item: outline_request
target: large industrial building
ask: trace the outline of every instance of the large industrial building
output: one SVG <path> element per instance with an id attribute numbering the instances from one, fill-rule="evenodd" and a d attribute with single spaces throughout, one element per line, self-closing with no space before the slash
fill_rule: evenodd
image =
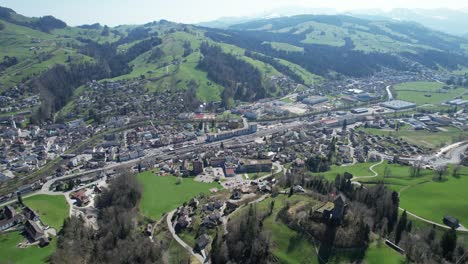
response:
<path id="1" fill-rule="evenodd" d="M 302 101 L 302 102 L 309 105 L 313 105 L 321 103 L 328 101 L 328 98 L 321 96 L 310 96 L 306 98 Z"/>
<path id="2" fill-rule="evenodd" d="M 399 100 L 393 100 L 387 102 L 381 103 L 381 106 L 387 108 L 394 110 L 401 110 L 408 109 L 416 107 L 416 105 L 415 103 Z"/>

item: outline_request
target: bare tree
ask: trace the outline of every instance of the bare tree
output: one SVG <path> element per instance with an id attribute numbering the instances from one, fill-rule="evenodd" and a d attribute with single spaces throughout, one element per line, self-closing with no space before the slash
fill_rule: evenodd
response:
<path id="1" fill-rule="evenodd" d="M 442 180 L 442 176 L 446 174 L 447 170 L 447 165 L 443 164 L 445 165 L 437 165 L 434 169 L 436 173 L 439 178 L 440 182 Z"/>

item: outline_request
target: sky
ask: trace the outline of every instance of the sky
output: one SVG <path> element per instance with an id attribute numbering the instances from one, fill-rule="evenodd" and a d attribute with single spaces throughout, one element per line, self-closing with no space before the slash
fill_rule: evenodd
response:
<path id="1" fill-rule="evenodd" d="M 365 9 L 379 9 L 388 11 L 394 8 L 406 8 L 410 9 L 421 8 L 428 9 L 445 8 L 468 11 L 468 0 L 338 0 L 163 0 L 30 0 L 0 0 L 0 6 L 12 8 L 18 13 L 28 16 L 39 16 L 52 15 L 73 26 L 98 22 L 105 25 L 114 26 L 124 24 L 141 24 L 162 19 L 184 23 L 195 23 L 214 20 L 223 17 L 255 16 L 261 14 L 266 14 L 272 10 L 277 10 L 283 7 L 332 8 L 341 11 L 353 11 Z"/>

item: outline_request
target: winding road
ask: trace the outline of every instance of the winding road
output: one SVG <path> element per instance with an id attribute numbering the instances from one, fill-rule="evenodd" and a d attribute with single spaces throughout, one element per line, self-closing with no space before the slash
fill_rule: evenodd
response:
<path id="1" fill-rule="evenodd" d="M 169 212 L 166 218 L 167 224 L 170 232 L 174 239 L 194 257 L 201 263 L 205 263 L 205 259 L 199 254 L 195 253 L 192 248 L 192 247 L 185 243 L 176 233 L 173 225 L 171 221 L 176 211 L 177 210 L 172 210 L 174 211 Z"/>

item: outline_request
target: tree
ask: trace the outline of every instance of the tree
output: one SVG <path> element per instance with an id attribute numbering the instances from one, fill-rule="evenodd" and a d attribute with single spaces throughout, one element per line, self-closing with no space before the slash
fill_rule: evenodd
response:
<path id="1" fill-rule="evenodd" d="M 288 198 L 289 196 L 290 198 L 293 194 L 294 193 L 293 186 L 290 187 Z"/>
<path id="2" fill-rule="evenodd" d="M 420 176 L 420 172 L 422 168 L 422 162 L 420 161 L 415 161 L 412 165 L 410 169 L 411 178 L 412 177 L 416 177 Z"/>
<path id="3" fill-rule="evenodd" d="M 459 177 L 460 172 L 461 168 L 461 165 L 459 164 L 455 166 L 452 171 L 452 176 L 455 177 Z"/>
<path id="4" fill-rule="evenodd" d="M 387 166 L 385 166 L 384 171 L 384 178 L 386 178 L 390 177 L 392 173 L 389 167 Z"/>
<path id="5" fill-rule="evenodd" d="M 457 243 L 457 235 L 455 230 L 451 229 L 452 230 L 447 230 L 442 237 L 441 240 L 440 244 L 442 249 L 442 254 L 445 259 L 449 261 L 451 261 L 453 257 L 453 253 L 456 247 Z"/>
<path id="6" fill-rule="evenodd" d="M 400 218 L 399 223 L 398 221 L 397 227 L 395 233 L 395 242 L 397 245 L 400 241 L 403 233 L 406 229 L 407 227 L 407 214 L 406 210 L 405 210 Z"/>
<path id="7" fill-rule="evenodd" d="M 440 182 L 442 180 L 442 176 L 447 172 L 447 165 L 439 165 L 434 168 L 434 169 L 436 173 L 439 178 Z"/>
<path id="8" fill-rule="evenodd" d="M 342 129 L 343 133 L 346 132 L 347 128 L 347 119 L 344 119 L 343 122 Z"/>
<path id="9" fill-rule="evenodd" d="M 21 193 L 19 192 L 17 192 L 17 199 L 19 204 L 23 206 L 24 206 Z"/>

